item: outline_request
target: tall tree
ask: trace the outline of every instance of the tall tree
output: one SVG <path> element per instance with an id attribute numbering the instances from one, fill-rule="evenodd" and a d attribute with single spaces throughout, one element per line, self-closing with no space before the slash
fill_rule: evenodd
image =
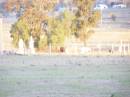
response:
<path id="1" fill-rule="evenodd" d="M 76 18 L 73 23 L 72 28 L 78 38 L 79 37 L 83 42 L 84 40 L 84 44 L 86 44 L 86 41 L 91 34 L 90 31 L 91 33 L 92 27 L 93 27 L 95 26 L 100 18 L 100 12 L 96 11 L 93 11 L 92 9 L 93 3 L 94 5 L 95 0 L 73 0 L 73 2 L 78 9 L 77 10 L 75 14 Z"/>
<path id="2" fill-rule="evenodd" d="M 40 35 L 42 31 L 42 21 L 46 20 L 48 17 L 48 12 L 52 10 L 53 7 L 57 1 L 58 0 L 53 0 L 53 2 L 52 2 L 49 0 L 8 0 L 6 4 L 5 3 L 5 7 L 8 11 L 12 12 L 16 12 L 17 14 L 21 13 L 18 18 L 17 24 L 16 22 L 12 27 L 11 33 L 14 41 L 15 46 L 19 45 L 18 44 L 19 36 L 25 36 L 21 38 L 26 41 L 23 42 L 27 42 L 27 40 L 28 40 L 30 35 L 32 35 L 34 37 L 36 45 L 37 43 L 38 45 L 38 42 Z M 29 29 L 25 31 L 27 32 L 22 31 L 26 28 L 27 28 Z M 23 27 L 24 26 L 23 30 L 21 27 Z M 25 44 L 29 45 L 27 43 Z M 22 26 L 17 26 L 20 25 Z"/>
<path id="3" fill-rule="evenodd" d="M 71 34 L 75 32 L 76 35 L 80 37 L 79 38 L 85 42 L 89 35 L 90 29 L 90 28 L 94 26 L 99 18 L 99 13 L 97 12 L 93 12 L 92 9 L 92 5 L 94 2 L 94 0 L 73 0 L 73 4 L 77 9 L 76 13 L 72 11 L 67 9 L 62 12 L 59 12 L 58 16 L 55 16 L 53 17 L 54 14 L 49 14 L 54 11 L 53 10 L 56 3 L 57 5 L 58 0 L 8 0 L 5 6 L 8 11 L 12 12 L 12 11 L 17 13 L 18 19 L 18 21 L 12 26 L 11 35 L 13 38 L 13 42 L 17 47 L 19 38 L 22 38 L 27 46 L 28 46 L 28 41 L 31 34 L 35 40 L 35 46 L 39 48 L 43 48 L 49 44 L 52 43 L 53 45 L 60 44 L 60 45 L 64 43 L 66 37 L 70 36 Z M 46 28 L 44 28 L 43 24 L 46 24 Z M 74 6 L 69 6 L 72 7 Z"/>
<path id="4" fill-rule="evenodd" d="M 45 44 L 40 46 L 44 47 L 45 45 L 49 45 L 51 43 L 55 48 L 58 44 L 60 46 L 64 46 L 64 42 L 66 38 L 67 37 L 68 37 L 72 34 L 71 27 L 72 21 L 73 21 L 75 17 L 73 13 L 69 11 L 65 10 L 67 11 L 65 11 L 61 13 L 57 16 L 55 17 L 56 16 L 51 16 L 47 19 L 49 20 L 45 22 L 47 22 L 47 31 L 44 31 L 47 33 L 42 33 L 47 35 L 45 36 L 46 35 L 41 35 L 41 36 L 39 43 L 41 44 Z M 44 43 L 45 42 L 47 43 Z"/>

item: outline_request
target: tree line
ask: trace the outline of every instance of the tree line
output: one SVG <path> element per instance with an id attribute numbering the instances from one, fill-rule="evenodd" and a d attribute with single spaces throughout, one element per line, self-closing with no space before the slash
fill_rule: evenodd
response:
<path id="1" fill-rule="evenodd" d="M 43 49 L 49 45 L 50 43 L 53 45 L 64 45 L 65 40 L 68 36 L 68 38 L 73 35 L 75 38 L 79 39 L 86 44 L 86 41 L 92 33 L 92 27 L 96 26 L 96 25 L 100 18 L 100 12 L 96 11 L 93 11 L 92 6 L 94 5 L 95 1 L 96 0 L 71 0 L 66 4 L 62 1 L 64 0 L 7 0 L 7 2 L 5 4 L 5 8 L 10 12 L 15 12 L 18 19 L 16 23 L 12 25 L 10 33 L 11 33 L 11 37 L 13 38 L 13 43 L 16 48 L 17 48 L 19 39 L 23 39 L 23 40 L 27 48 L 28 46 L 28 42 L 31 35 L 34 39 L 35 43 L 35 48 L 42 49 Z M 65 6 L 57 8 L 62 10 L 60 11 L 55 10 L 55 9 L 57 5 L 63 5 Z"/>

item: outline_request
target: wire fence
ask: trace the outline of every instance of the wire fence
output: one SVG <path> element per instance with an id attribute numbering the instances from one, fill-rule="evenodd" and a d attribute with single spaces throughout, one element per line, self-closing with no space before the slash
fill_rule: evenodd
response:
<path id="1" fill-rule="evenodd" d="M 77 44 L 73 43 L 66 46 L 56 46 L 56 47 L 51 45 L 45 52 L 40 52 L 36 54 L 42 54 L 57 55 L 61 55 L 59 54 L 66 55 L 81 55 L 96 56 L 103 56 L 108 55 L 117 56 L 115 55 L 119 56 L 117 55 L 125 56 L 130 55 L 130 42 L 126 41 L 120 41 L 122 42 L 110 43 L 89 43 L 85 45 L 83 44 Z"/>
<path id="2" fill-rule="evenodd" d="M 74 55 L 81 56 L 79 55 L 94 56 L 104 56 L 108 55 L 113 56 L 129 56 L 130 54 L 130 41 L 119 41 L 121 42 L 111 43 L 87 43 L 86 45 L 79 43 L 70 43 L 66 45 L 63 46 L 59 45 L 49 45 L 46 49 L 39 51 L 35 49 L 31 50 L 32 49 L 23 48 L 23 50 L 19 49 L 16 49 L 12 51 L 5 51 L 2 53 L 9 54 L 13 54 L 11 53 L 26 55 Z"/>

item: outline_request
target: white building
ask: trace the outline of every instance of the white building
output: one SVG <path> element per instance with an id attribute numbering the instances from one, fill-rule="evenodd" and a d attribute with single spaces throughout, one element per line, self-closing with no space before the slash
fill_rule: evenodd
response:
<path id="1" fill-rule="evenodd" d="M 12 51 L 14 49 L 12 43 L 12 38 L 10 37 L 10 33 L 11 27 L 15 20 L 16 19 L 8 18 L 0 18 L 0 52 L 5 51 Z"/>

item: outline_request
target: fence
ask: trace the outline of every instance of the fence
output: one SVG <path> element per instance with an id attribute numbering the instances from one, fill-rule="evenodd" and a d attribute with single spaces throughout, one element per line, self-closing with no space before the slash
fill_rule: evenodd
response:
<path id="1" fill-rule="evenodd" d="M 69 45 L 69 47 L 67 47 L 65 52 L 66 54 L 70 54 L 71 56 L 71 54 L 84 55 L 121 55 L 123 56 L 130 55 L 130 42 L 122 41 L 121 42 L 113 43 L 90 43 L 85 45 L 87 46 L 81 45 Z"/>
<path id="2" fill-rule="evenodd" d="M 113 56 L 129 56 L 130 54 L 130 42 L 126 41 L 128 42 L 124 41 L 120 41 L 122 42 L 110 43 L 89 43 L 84 46 L 84 44 L 78 43 L 71 43 L 66 45 L 68 46 L 60 46 L 62 45 L 53 46 L 51 45 L 43 51 L 38 52 L 34 53 L 36 54 L 40 55 L 39 54 L 43 55 L 45 54 L 49 55 L 47 54 L 52 55 L 79 55 L 77 56 L 81 55 L 96 56 L 104 56 L 108 55 Z M 29 55 L 33 54 L 28 51 L 30 50 L 24 50 L 24 53 L 22 53 L 26 55 L 30 54 Z M 18 51 L 17 49 L 16 52 Z"/>
<path id="3" fill-rule="evenodd" d="M 96 56 L 104 56 L 108 55 L 113 56 L 129 56 L 130 54 L 130 42 L 128 41 L 119 41 L 121 42 L 109 43 L 90 43 L 86 44 L 86 46 L 83 45 L 85 44 L 77 43 L 71 43 L 66 45 L 68 46 L 61 47 L 63 46 L 58 45 L 60 46 L 56 45 L 58 46 L 53 46 L 51 45 L 46 51 L 42 53 L 43 52 L 37 53 L 39 54 L 43 54 L 58 55 L 81 55 Z"/>

